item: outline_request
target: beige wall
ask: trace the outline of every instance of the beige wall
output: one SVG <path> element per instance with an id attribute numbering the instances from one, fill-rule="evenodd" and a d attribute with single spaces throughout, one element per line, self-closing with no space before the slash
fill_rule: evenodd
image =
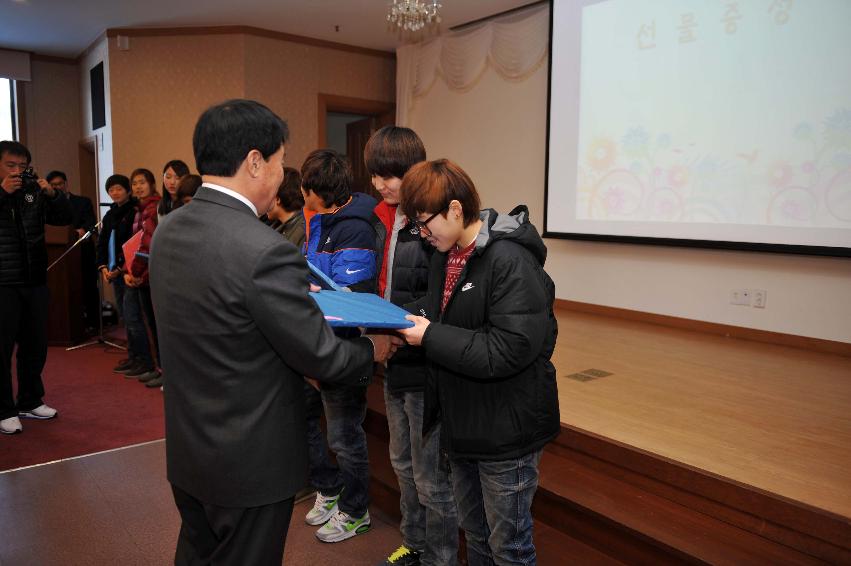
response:
<path id="1" fill-rule="evenodd" d="M 235 97 L 253 98 L 265 104 L 288 121 L 291 135 L 287 162 L 299 168 L 302 160 L 317 145 L 318 93 L 388 101 L 395 97 L 394 60 L 251 35 L 233 34 L 153 37 L 130 37 L 130 51 L 119 51 L 111 44 L 109 49 L 111 105 L 115 171 L 129 174 L 136 167 L 150 168 L 158 178 L 164 162 L 176 158 L 183 159 L 195 170 L 191 139 L 195 122 L 202 111 L 211 105 Z"/>
<path id="2" fill-rule="evenodd" d="M 288 121 L 291 136 L 286 162 L 297 169 L 309 152 L 318 147 L 318 94 L 326 94 L 371 100 L 391 102 L 395 99 L 395 63 L 393 59 L 312 46 L 262 37 L 246 36 L 246 97 L 261 101 Z"/>
<path id="3" fill-rule="evenodd" d="M 163 164 L 172 159 L 183 159 L 194 171 L 194 163 L 191 139 L 194 125 L 201 112 L 212 104 L 231 98 L 242 97 L 245 91 L 244 35 L 200 36 L 131 37 L 129 51 L 119 51 L 113 43 L 109 46 L 110 91 L 112 113 L 113 159 L 115 172 L 128 175 L 136 168 L 144 167 L 153 171 L 159 183 Z"/>
<path id="4" fill-rule="evenodd" d="M 33 164 L 37 173 L 41 176 L 45 176 L 52 170 L 60 170 L 66 172 L 72 193 L 80 194 L 78 148 L 81 117 L 80 112 L 80 91 L 77 65 L 44 61 L 34 59 L 31 65 L 32 81 L 23 82 L 26 111 L 26 144 L 33 155 Z"/>
<path id="5" fill-rule="evenodd" d="M 596 304 L 851 343 L 851 262 L 847 259 L 573 241 L 548 239 L 548 271 L 556 283 L 556 297 Z M 440 78 L 424 96 L 415 100 L 409 124 L 422 135 L 430 159 L 449 156 L 468 171 L 483 196 L 484 205 L 506 211 L 521 201 L 529 205 L 533 222 L 541 229 L 543 224 L 547 72 L 544 66 L 524 82 L 506 82 L 489 69 L 474 88 L 465 93 L 450 92 Z M 766 309 L 729 305 L 730 290 L 740 288 L 767 289 Z"/>

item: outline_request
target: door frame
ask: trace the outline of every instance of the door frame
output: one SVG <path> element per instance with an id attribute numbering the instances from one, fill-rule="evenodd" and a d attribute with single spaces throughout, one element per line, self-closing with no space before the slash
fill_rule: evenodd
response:
<path id="1" fill-rule="evenodd" d="M 377 117 L 389 113 L 395 113 L 395 103 L 319 93 L 318 98 L 318 139 L 317 147 L 322 148 L 327 145 L 327 112 L 333 112 L 349 113 Z"/>

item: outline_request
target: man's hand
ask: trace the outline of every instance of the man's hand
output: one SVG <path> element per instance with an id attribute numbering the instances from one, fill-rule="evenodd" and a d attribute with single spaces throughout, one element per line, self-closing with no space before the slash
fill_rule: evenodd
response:
<path id="1" fill-rule="evenodd" d="M 87 231 L 83 228 L 78 228 L 74 231 L 76 231 L 78 238 L 81 238 Z"/>
<path id="2" fill-rule="evenodd" d="M 382 363 L 388 359 L 394 354 L 398 347 L 405 343 L 398 336 L 385 334 L 380 334 L 378 335 L 367 335 L 365 336 L 373 342 L 374 350 L 374 361 Z"/>
<path id="3" fill-rule="evenodd" d="M 405 318 L 414 322 L 414 326 L 412 327 L 398 330 L 408 344 L 414 346 L 420 346 L 425 332 L 430 323 L 428 319 L 420 316 L 412 315 L 407 315 Z"/>
<path id="4" fill-rule="evenodd" d="M 2 181 L 1 185 L 4 191 L 10 194 L 18 190 L 21 186 L 20 174 L 12 174 L 6 176 Z"/>
<path id="5" fill-rule="evenodd" d="M 43 178 L 38 178 L 37 182 L 39 186 L 46 195 L 51 198 L 55 196 L 56 193 L 54 188 Z"/>

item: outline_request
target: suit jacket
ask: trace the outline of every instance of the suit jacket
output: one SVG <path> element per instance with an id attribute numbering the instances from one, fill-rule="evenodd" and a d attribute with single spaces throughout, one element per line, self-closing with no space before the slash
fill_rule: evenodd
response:
<path id="1" fill-rule="evenodd" d="M 167 215 L 154 234 L 150 259 L 150 278 L 165 380 L 165 408 L 168 481 L 202 501 L 225 507 L 254 507 L 290 498 L 306 483 L 307 449 L 302 375 L 349 384 L 366 383 L 372 372 L 372 345 L 364 338 L 346 341 L 336 338 L 312 299 L 308 297 L 308 272 L 304 258 L 292 244 L 261 222 L 245 204 L 212 188 L 200 187 L 192 202 Z"/>
<path id="2" fill-rule="evenodd" d="M 94 227 L 97 221 L 96 219 L 92 202 L 89 198 L 71 193 L 67 193 L 72 210 L 73 218 L 71 225 L 74 229 L 82 228 L 87 231 Z"/>

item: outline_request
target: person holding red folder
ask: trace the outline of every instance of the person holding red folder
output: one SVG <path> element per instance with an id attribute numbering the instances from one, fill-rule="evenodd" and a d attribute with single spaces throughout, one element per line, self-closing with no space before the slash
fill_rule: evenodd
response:
<path id="1" fill-rule="evenodd" d="M 161 385 L 161 375 L 154 361 L 148 329 L 155 348 L 157 337 L 155 320 L 151 303 L 147 274 L 147 257 L 140 257 L 137 252 L 125 267 L 124 279 L 126 286 L 124 301 L 124 313 L 128 339 L 128 348 L 137 358 L 136 364 L 128 370 L 122 372 L 127 378 L 136 379 L 145 384 L 152 383 L 157 386 Z M 133 234 L 142 233 L 139 251 L 147 250 L 157 222 L 157 208 L 160 198 L 156 191 L 155 179 L 153 173 L 147 169 L 140 168 L 133 171 L 130 178 L 133 193 L 137 200 L 137 207 L 133 224 Z"/>

